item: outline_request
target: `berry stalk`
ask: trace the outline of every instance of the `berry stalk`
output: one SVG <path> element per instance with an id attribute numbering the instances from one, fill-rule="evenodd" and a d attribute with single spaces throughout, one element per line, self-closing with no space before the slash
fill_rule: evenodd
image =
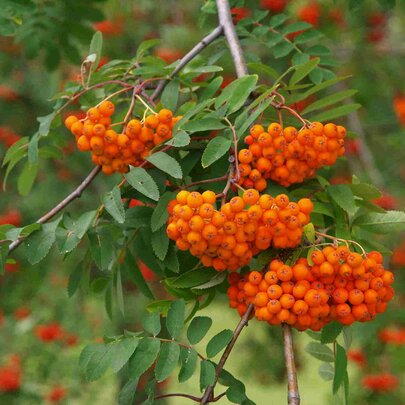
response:
<path id="1" fill-rule="evenodd" d="M 291 326 L 285 323 L 282 324 L 284 347 L 284 353 L 287 372 L 288 386 L 288 405 L 300 405 L 300 399 L 296 369 L 294 355 L 293 343 Z"/>

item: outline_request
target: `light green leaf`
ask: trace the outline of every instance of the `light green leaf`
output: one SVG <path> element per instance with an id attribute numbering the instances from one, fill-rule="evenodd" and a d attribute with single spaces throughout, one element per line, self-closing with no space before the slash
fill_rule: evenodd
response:
<path id="1" fill-rule="evenodd" d="M 217 274 L 216 270 L 210 269 L 206 269 L 202 272 L 201 269 L 191 270 L 182 274 L 179 277 L 165 279 L 169 286 L 176 288 L 189 288 L 197 286 L 207 282 Z"/>
<path id="2" fill-rule="evenodd" d="M 130 252 L 128 252 L 125 257 L 124 268 L 127 274 L 131 280 L 139 289 L 142 294 L 147 298 L 154 299 L 154 296 L 144 278 L 140 270 L 136 261 Z"/>
<path id="3" fill-rule="evenodd" d="M 53 221 L 43 225 L 40 230 L 34 233 L 25 241 L 25 245 L 27 250 L 27 256 L 28 260 L 31 264 L 35 264 L 41 261 L 48 253 L 55 241 L 56 237 L 56 230 L 58 225 L 62 218 L 62 216 Z"/>
<path id="4" fill-rule="evenodd" d="M 329 363 L 322 363 L 319 367 L 318 372 L 321 377 L 324 381 L 329 381 L 333 380 L 335 372 L 334 367 L 334 366 Z"/>
<path id="5" fill-rule="evenodd" d="M 180 166 L 178 162 L 173 158 L 167 154 L 163 152 L 157 152 L 146 158 L 146 160 L 153 164 L 156 167 L 166 173 L 175 178 L 182 179 L 182 171 Z"/>
<path id="6" fill-rule="evenodd" d="M 182 147 L 186 146 L 190 144 L 191 139 L 187 132 L 183 131 L 184 130 L 179 130 L 172 138 L 164 144 L 176 147 Z"/>
<path id="7" fill-rule="evenodd" d="M 355 202 L 353 193 L 349 185 L 345 184 L 339 184 L 337 185 L 332 185 L 328 187 L 327 191 L 330 196 L 334 202 L 350 215 L 354 215 L 357 209 Z"/>
<path id="8" fill-rule="evenodd" d="M 110 192 L 106 193 L 103 199 L 103 203 L 107 212 L 119 223 L 124 223 L 125 219 L 125 212 L 122 200 L 121 195 L 120 189 L 116 185 Z"/>
<path id="9" fill-rule="evenodd" d="M 215 108 L 218 110 L 222 105 L 226 105 L 226 112 L 228 115 L 240 109 L 244 104 L 255 87 L 258 79 L 258 75 L 248 75 L 241 78 L 237 79 L 228 85 L 216 99 L 215 102 Z"/>
<path id="10" fill-rule="evenodd" d="M 302 114 L 306 114 L 313 111 L 323 108 L 336 103 L 347 98 L 352 96 L 357 93 L 357 90 L 344 90 L 346 91 L 337 92 L 330 95 L 322 98 L 312 103 L 302 111 Z"/>
<path id="11" fill-rule="evenodd" d="M 220 119 L 212 117 L 204 117 L 204 118 L 192 120 L 183 125 L 183 129 L 191 133 L 197 132 L 201 132 L 220 129 L 227 127 L 227 125 L 223 123 Z"/>
<path id="12" fill-rule="evenodd" d="M 27 196 L 30 192 L 37 175 L 38 169 L 38 164 L 32 164 L 28 162 L 27 162 L 18 178 L 18 182 L 17 185 L 18 191 L 21 196 Z"/>
<path id="13" fill-rule="evenodd" d="M 333 351 L 327 346 L 317 342 L 309 342 L 305 348 L 306 349 L 304 350 L 317 359 L 326 362 L 333 362 L 335 358 L 334 357 Z"/>
<path id="14" fill-rule="evenodd" d="M 101 56 L 102 49 L 103 43 L 103 37 L 101 32 L 100 31 L 96 31 L 93 36 L 90 45 L 89 51 L 89 55 L 94 54 L 96 55 L 94 62 L 92 66 L 92 70 L 95 71 L 98 67 Z"/>
<path id="15" fill-rule="evenodd" d="M 129 173 L 128 172 L 125 176 L 129 184 L 135 189 L 146 196 L 153 200 L 158 201 L 159 197 L 159 191 L 157 186 L 155 182 L 151 176 L 142 168 L 136 168 L 132 167 Z"/>
<path id="16" fill-rule="evenodd" d="M 385 213 L 372 213 L 367 215 L 361 216 L 355 219 L 354 224 L 355 225 L 373 233 L 380 234 L 397 233 L 405 230 L 405 212 L 399 211 L 388 211 Z"/>
<path id="17" fill-rule="evenodd" d="M 365 183 L 359 183 L 357 184 L 349 184 L 349 186 L 352 190 L 353 194 L 364 199 L 365 200 L 370 200 L 379 198 L 382 194 L 381 193 L 374 185 Z"/>
<path id="18" fill-rule="evenodd" d="M 292 76 L 289 82 L 290 86 L 294 85 L 299 82 L 309 74 L 319 63 L 320 59 L 318 58 L 314 58 L 303 64 L 296 66 L 296 70 Z"/>
<path id="19" fill-rule="evenodd" d="M 314 116 L 311 115 L 311 121 L 318 121 L 322 122 L 331 120 L 340 117 L 345 116 L 357 110 L 361 107 L 361 104 L 351 103 L 353 104 L 346 104 L 324 112 Z"/>
<path id="20" fill-rule="evenodd" d="M 222 157 L 229 149 L 231 145 L 231 140 L 221 136 L 217 136 L 210 141 L 205 149 L 201 159 L 202 165 L 205 168 L 209 166 L 216 161 Z"/>
<path id="21" fill-rule="evenodd" d="M 60 253 L 64 254 L 69 252 L 73 250 L 79 243 L 91 225 L 96 215 L 97 211 L 90 211 L 83 214 L 76 220 L 70 219 L 72 218 L 66 216 L 63 221 L 64 225 L 64 228 L 58 227 L 56 231 L 56 240 Z"/>
<path id="22" fill-rule="evenodd" d="M 180 92 L 180 84 L 178 79 L 172 79 L 166 86 L 162 93 L 160 101 L 164 106 L 172 111 L 175 111 L 177 106 L 179 96 Z"/>

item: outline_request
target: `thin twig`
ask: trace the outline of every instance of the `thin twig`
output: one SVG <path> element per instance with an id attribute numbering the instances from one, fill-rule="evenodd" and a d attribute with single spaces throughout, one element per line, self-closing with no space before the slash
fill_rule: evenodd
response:
<path id="1" fill-rule="evenodd" d="M 98 174 L 101 170 L 101 166 L 96 166 L 82 182 L 77 188 L 58 204 L 48 212 L 36 221 L 36 223 L 43 224 L 47 222 L 61 211 L 74 200 L 80 197 L 82 193 L 90 184 Z M 9 249 L 9 254 L 14 250 L 22 243 L 23 239 L 20 238 L 10 244 Z"/>
<path id="2" fill-rule="evenodd" d="M 171 397 L 184 397 L 196 402 L 200 402 L 201 400 L 201 398 L 193 396 L 188 394 L 178 393 L 172 393 L 168 394 L 164 394 L 154 397 L 154 400 L 156 400 Z M 218 397 L 213 398 L 211 402 L 216 402 L 224 396 L 226 395 L 226 392 L 224 392 L 217 396 Z"/>
<path id="3" fill-rule="evenodd" d="M 248 74 L 246 64 L 240 42 L 236 33 L 235 27 L 233 23 L 230 5 L 228 0 L 216 0 L 218 12 L 219 19 L 220 23 L 223 28 L 224 32 L 231 54 L 235 68 L 237 77 L 242 77 Z"/>
<path id="4" fill-rule="evenodd" d="M 296 368 L 295 363 L 293 346 L 292 333 L 291 326 L 287 324 L 283 323 L 282 325 L 284 345 L 284 352 L 287 371 L 288 385 L 288 405 L 300 405 L 300 398 L 298 385 Z"/>
<path id="5" fill-rule="evenodd" d="M 185 55 L 180 59 L 179 63 L 170 75 L 168 79 L 164 79 L 159 82 L 151 98 L 155 99 L 161 94 L 165 87 L 171 79 L 177 75 L 182 68 L 186 65 L 205 48 L 214 41 L 220 36 L 222 35 L 223 30 L 221 26 L 218 26 L 209 34 L 205 37 L 197 44 Z"/>
<path id="6" fill-rule="evenodd" d="M 235 167 L 234 180 L 237 182 L 240 178 L 240 174 L 238 160 L 238 140 L 235 128 L 233 124 L 231 123 L 227 117 L 224 118 L 225 122 L 226 121 L 230 128 L 232 132 L 233 138 L 233 147 L 234 163 Z"/>
<path id="7" fill-rule="evenodd" d="M 229 175 L 225 175 L 220 177 L 215 178 L 207 179 L 202 180 L 191 183 L 190 184 L 179 187 L 179 189 L 187 189 L 201 184 L 210 183 L 219 182 L 227 180 L 228 176 Z"/>
<path id="8" fill-rule="evenodd" d="M 248 325 L 248 320 L 253 311 L 254 307 L 252 303 L 248 307 L 246 312 L 241 319 L 235 330 L 231 341 L 227 346 L 220 359 L 215 369 L 215 376 L 214 383 L 207 387 L 201 400 L 201 404 L 203 405 L 213 401 L 214 397 L 213 396 L 214 389 L 216 385 L 221 372 L 240 334 L 244 327 Z"/>

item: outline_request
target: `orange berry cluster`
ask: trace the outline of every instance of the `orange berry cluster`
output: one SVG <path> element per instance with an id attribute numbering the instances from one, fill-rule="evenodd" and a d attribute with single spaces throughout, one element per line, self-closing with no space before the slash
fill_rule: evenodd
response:
<path id="1" fill-rule="evenodd" d="M 345 325 L 349 325 L 356 321 L 364 322 L 374 319 L 377 313 L 386 311 L 387 302 L 393 298 L 394 291 L 391 285 L 394 280 L 392 272 L 384 269 L 381 253 L 371 251 L 365 258 L 356 252 L 352 252 L 345 246 L 336 247 L 328 246 L 322 250 L 316 250 L 310 255 L 313 265 L 309 264 L 307 258 L 299 258 L 295 265 L 290 266 L 277 259 L 270 262 L 267 272 L 253 271 L 243 276 L 236 273 L 229 276 L 230 287 L 227 292 L 231 307 L 236 308 L 241 315 L 245 313 L 248 304 L 253 303 L 256 318 L 275 326 L 284 322 L 300 330 L 311 329 L 317 331 L 330 322 L 337 321 Z"/>
<path id="2" fill-rule="evenodd" d="M 298 245 L 301 241 L 304 225 L 308 224 L 313 206 L 312 202 L 306 198 L 299 200 L 298 203 L 290 202 L 288 196 L 283 194 L 273 197 L 267 194 L 260 195 L 256 189 L 249 189 L 244 192 L 242 197 L 234 197 L 217 211 L 215 207 L 216 196 L 213 191 L 197 192 L 180 191 L 173 202 L 169 206 L 170 217 L 168 221 L 167 232 L 169 238 L 176 241 L 177 247 L 181 250 L 189 250 L 191 254 L 200 258 L 205 267 L 213 267 L 218 271 L 228 270 L 235 271 L 242 266 L 248 264 L 253 256 L 271 246 L 278 248 L 292 248 Z"/>
<path id="3" fill-rule="evenodd" d="M 137 119 L 133 119 L 128 122 L 123 133 L 116 133 L 111 124 L 111 118 L 115 110 L 115 106 L 111 101 L 105 100 L 95 107 L 88 109 L 85 120 L 80 120 L 75 116 L 69 116 L 65 121 L 66 126 L 76 138 L 78 150 L 85 152 L 92 151 L 92 161 L 97 165 L 101 165 L 104 173 L 109 175 L 115 172 L 126 173 L 129 169 L 129 165 L 139 166 L 153 147 L 171 138 L 173 125 L 182 117 L 173 117 L 173 113 L 167 109 L 161 109 L 158 114 L 148 115 L 143 122 Z"/>
<path id="4" fill-rule="evenodd" d="M 346 129 L 342 126 L 338 126 L 332 123 L 324 125 L 319 122 L 313 122 L 309 127 L 298 130 L 293 127 L 287 127 L 283 129 L 279 123 L 273 123 L 268 126 L 267 131 L 260 125 L 255 125 L 251 128 L 250 134 L 244 138 L 249 149 L 241 149 L 238 154 L 239 166 L 241 177 L 239 184 L 246 188 L 253 187 L 260 191 L 264 190 L 267 184 L 266 179 L 270 179 L 286 187 L 292 184 L 301 182 L 315 174 L 316 169 L 326 165 L 333 165 L 338 157 L 344 155 L 344 139 L 346 135 Z"/>

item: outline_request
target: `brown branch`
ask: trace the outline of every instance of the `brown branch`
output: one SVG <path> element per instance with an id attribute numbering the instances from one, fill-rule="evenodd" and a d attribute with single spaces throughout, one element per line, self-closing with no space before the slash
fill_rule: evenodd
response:
<path id="1" fill-rule="evenodd" d="M 200 402 L 201 400 L 201 398 L 187 394 L 179 393 L 171 393 L 169 394 L 164 394 L 154 397 L 154 400 L 156 400 L 171 397 L 184 397 L 196 402 Z M 212 399 L 214 400 L 210 401 L 212 402 L 216 402 L 224 396 L 226 395 L 226 392 L 225 392 Z"/>
<path id="2" fill-rule="evenodd" d="M 80 197 L 82 193 L 91 183 L 101 170 L 101 166 L 96 166 L 82 182 L 77 188 L 58 204 L 48 212 L 36 221 L 36 223 L 43 224 L 47 222 L 65 208 L 69 204 L 74 200 Z M 9 254 L 14 250 L 22 243 L 23 239 L 18 239 L 11 243 L 9 247 Z"/>
<path id="3" fill-rule="evenodd" d="M 248 320 L 253 311 L 254 307 L 252 303 L 248 307 L 246 312 L 241 319 L 234 332 L 232 338 L 230 342 L 227 346 L 220 359 L 215 369 L 215 376 L 214 383 L 207 387 L 201 400 L 202 405 L 206 404 L 210 402 L 214 402 L 214 396 L 213 398 L 214 389 L 216 385 L 221 372 L 240 334 L 244 327 L 248 325 Z"/>
<path id="4" fill-rule="evenodd" d="M 197 44 L 185 55 L 181 58 L 179 63 L 170 75 L 168 79 L 161 80 L 158 84 L 151 98 L 154 99 L 158 97 L 162 92 L 170 80 L 178 74 L 181 70 L 186 65 L 205 48 L 214 41 L 220 36 L 222 35 L 223 30 L 222 26 L 218 26 L 209 34 L 205 37 Z"/>
<path id="5" fill-rule="evenodd" d="M 193 349 L 193 347 L 183 343 L 175 341 L 177 342 L 174 343 L 176 343 L 180 346 L 185 348 L 189 350 Z M 173 341 L 174 340 L 161 338 L 155 337 L 153 338 L 162 342 L 167 342 L 172 343 Z M 198 356 L 201 360 L 207 360 L 206 357 L 205 357 L 198 352 L 196 352 Z"/>
<path id="6" fill-rule="evenodd" d="M 179 187 L 179 189 L 186 189 L 202 184 L 208 183 L 219 182 L 227 180 L 228 176 L 229 175 L 225 175 L 220 177 L 215 178 L 207 179 L 202 180 L 191 183 L 190 184 Z"/>
<path id="7" fill-rule="evenodd" d="M 288 385 L 288 405 L 300 405 L 300 398 L 298 386 L 297 375 L 294 357 L 292 334 L 291 326 L 287 324 L 283 323 L 282 325 L 284 345 L 284 352 L 287 371 Z"/>
<path id="8" fill-rule="evenodd" d="M 229 1 L 227 0 L 216 0 L 218 12 L 219 19 L 220 23 L 223 28 L 226 39 L 228 43 L 231 54 L 236 72 L 238 78 L 242 77 L 248 74 L 246 64 L 241 46 L 233 23 Z"/>

